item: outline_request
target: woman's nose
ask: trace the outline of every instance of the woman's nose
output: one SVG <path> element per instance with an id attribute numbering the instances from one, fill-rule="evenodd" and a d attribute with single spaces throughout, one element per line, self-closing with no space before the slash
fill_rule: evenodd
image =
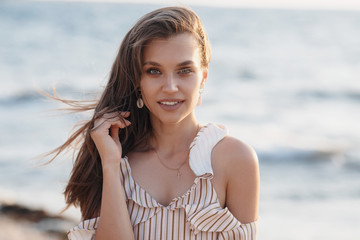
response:
<path id="1" fill-rule="evenodd" d="M 174 92 L 178 91 L 177 79 L 176 78 L 173 74 L 167 74 L 165 77 L 163 87 L 163 91 L 166 92 Z"/>

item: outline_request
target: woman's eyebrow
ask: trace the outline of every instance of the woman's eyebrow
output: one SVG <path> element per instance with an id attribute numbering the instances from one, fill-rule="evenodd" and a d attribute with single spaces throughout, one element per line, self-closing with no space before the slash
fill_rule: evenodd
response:
<path id="1" fill-rule="evenodd" d="M 191 60 L 187 60 L 189 61 L 185 61 L 177 65 L 178 66 L 184 66 L 188 65 L 192 65 L 195 63 Z"/>
<path id="2" fill-rule="evenodd" d="M 147 61 L 143 63 L 143 66 L 147 65 L 160 66 L 161 66 L 159 63 L 151 61 Z"/>
<path id="3" fill-rule="evenodd" d="M 181 63 L 177 64 L 177 67 L 185 66 L 189 65 L 193 65 L 195 63 L 191 60 L 186 60 L 188 61 L 185 61 Z M 153 61 L 147 61 L 143 63 L 143 66 L 148 65 L 156 66 L 160 66 L 162 65 L 158 63 Z"/>

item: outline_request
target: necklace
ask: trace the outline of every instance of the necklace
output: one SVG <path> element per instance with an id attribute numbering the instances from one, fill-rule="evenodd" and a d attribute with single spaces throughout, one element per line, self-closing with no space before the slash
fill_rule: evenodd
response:
<path id="1" fill-rule="evenodd" d="M 181 165 L 177 168 L 171 168 L 169 167 L 165 164 L 164 163 L 161 159 L 158 153 L 155 148 L 153 149 L 156 154 L 159 161 L 164 167 L 168 169 L 173 171 L 177 171 L 177 175 L 178 179 L 180 179 L 182 175 L 180 171 L 180 170 L 185 163 L 188 161 L 185 161 L 189 158 L 190 150 L 188 150 L 186 158 Z M 201 126 L 198 126 L 194 137 L 195 139 L 195 137 L 199 131 L 200 127 Z"/>
<path id="2" fill-rule="evenodd" d="M 159 156 L 158 152 L 154 149 L 154 153 L 155 152 L 160 163 L 166 168 L 173 171 L 177 171 L 177 177 L 180 179 L 182 175 L 180 171 L 180 170 L 185 163 L 189 156 L 189 151 L 186 158 L 181 165 L 177 168 L 171 168 L 165 165 Z"/>

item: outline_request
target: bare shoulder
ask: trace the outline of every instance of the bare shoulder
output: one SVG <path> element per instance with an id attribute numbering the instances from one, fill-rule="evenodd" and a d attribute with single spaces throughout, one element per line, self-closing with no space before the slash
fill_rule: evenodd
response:
<path id="1" fill-rule="evenodd" d="M 259 167 L 257 155 L 253 148 L 237 138 L 227 136 L 219 142 L 214 148 L 212 154 L 212 163 L 215 175 L 217 173 L 223 177 L 224 186 L 226 190 L 226 195 L 225 204 L 233 215 L 242 223 L 246 223 L 254 221 L 257 219 L 258 211 L 259 189 Z"/>
<path id="2" fill-rule="evenodd" d="M 251 146 L 240 140 L 236 138 L 230 136 L 226 136 L 215 146 L 213 150 L 212 155 L 215 161 L 212 163 L 215 165 L 219 165 L 223 171 L 233 170 L 235 166 L 235 168 L 258 168 L 258 160 L 257 155 L 255 151 Z"/>

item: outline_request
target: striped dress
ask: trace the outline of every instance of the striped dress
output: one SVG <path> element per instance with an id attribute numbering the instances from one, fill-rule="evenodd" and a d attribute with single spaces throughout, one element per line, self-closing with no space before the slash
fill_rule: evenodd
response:
<path id="1" fill-rule="evenodd" d="M 237 220 L 227 208 L 221 207 L 216 193 L 211 181 L 213 175 L 213 171 L 211 165 L 211 152 L 213 147 L 223 138 L 227 135 L 227 130 L 214 124 L 209 124 L 202 128 L 190 146 L 190 151 L 189 164 L 196 176 L 193 185 L 181 196 L 174 198 L 168 206 L 164 206 L 160 204 L 140 186 L 132 178 L 130 166 L 127 157 L 124 157 L 121 162 L 121 176 L 124 187 L 127 204 L 130 217 L 134 232 L 135 239 L 148 240 L 164 239 L 207 240 L 217 239 L 256 240 L 256 222 L 243 224 Z M 71 240 L 90 240 L 94 237 L 99 217 L 83 221 L 69 231 L 67 236 Z"/>

